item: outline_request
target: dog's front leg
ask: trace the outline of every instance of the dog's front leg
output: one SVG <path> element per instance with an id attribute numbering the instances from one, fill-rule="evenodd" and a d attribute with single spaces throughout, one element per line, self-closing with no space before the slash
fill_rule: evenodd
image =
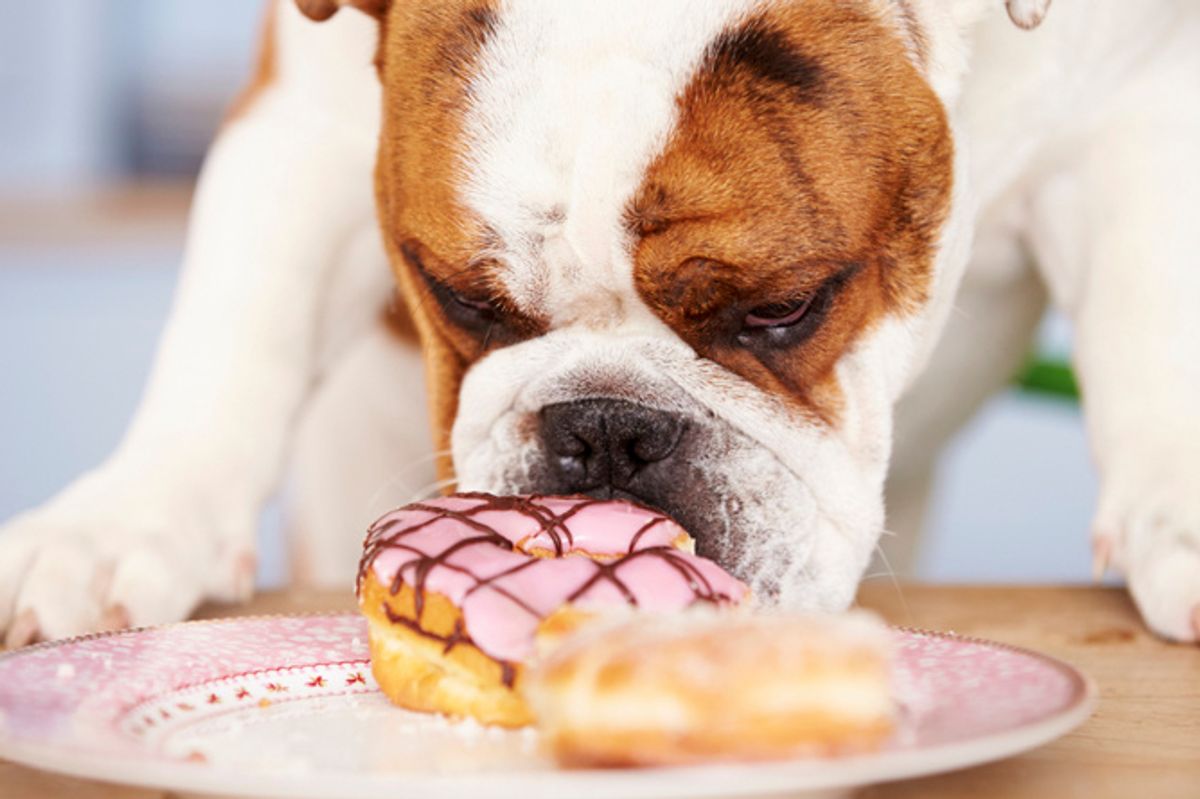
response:
<path id="1" fill-rule="evenodd" d="M 113 626 L 152 624 L 183 619 L 203 598 L 244 599 L 253 587 L 256 527 L 261 507 L 276 485 L 290 426 L 313 378 L 313 351 L 319 304 L 348 235 L 371 221 L 372 130 L 348 132 L 344 122 L 312 110 L 311 99 L 285 85 L 267 89 L 243 115 L 228 125 L 210 152 L 196 195 L 179 288 L 142 403 L 121 445 L 107 461 L 40 508 L 15 518 L 0 531 L 0 626 L 10 645 Z M 363 80 L 374 80 L 363 57 Z"/>
<path id="2" fill-rule="evenodd" d="M 1033 245 L 1056 298 L 1068 309 L 1076 324 L 1076 364 L 1081 380 L 1087 426 L 1100 474 L 1101 494 L 1092 534 L 1099 568 L 1114 564 L 1126 577 L 1133 596 L 1149 626 L 1164 637 L 1187 641 L 1200 640 L 1200 313 L 1200 149 L 1200 96 L 1194 79 L 1200 64 L 1165 72 L 1160 82 L 1130 87 L 1101 129 L 1091 134 L 1068 169 L 1050 177 L 1037 193 L 1031 209 Z"/>

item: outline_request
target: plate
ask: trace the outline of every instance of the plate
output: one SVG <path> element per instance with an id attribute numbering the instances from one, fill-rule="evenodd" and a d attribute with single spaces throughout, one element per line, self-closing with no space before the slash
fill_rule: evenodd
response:
<path id="1" fill-rule="evenodd" d="M 396 709 L 380 695 L 369 671 L 365 621 L 355 613 L 217 620 L 90 636 L 27 648 L 0 657 L 0 758 L 79 777 L 195 793 L 253 797 L 322 798 L 490 796 L 514 798 L 741 797 L 829 791 L 960 768 L 1000 758 L 1041 745 L 1071 730 L 1090 714 L 1096 697 L 1091 681 L 1070 666 L 1040 654 L 980 640 L 912 630 L 896 630 L 895 683 L 901 710 L 897 733 L 880 752 L 846 758 L 640 770 L 559 770 L 541 756 L 534 732 L 499 730 Z"/>

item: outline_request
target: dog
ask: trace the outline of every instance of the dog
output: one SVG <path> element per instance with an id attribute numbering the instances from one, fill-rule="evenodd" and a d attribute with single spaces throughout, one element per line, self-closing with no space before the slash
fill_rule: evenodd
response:
<path id="1" fill-rule="evenodd" d="M 928 446 L 944 439 L 1015 367 L 1048 296 L 1074 320 L 1086 419 L 1102 482 L 1093 535 L 1098 564 L 1121 570 L 1149 627 L 1166 638 L 1195 642 L 1200 634 L 1200 352 L 1195 298 L 1200 296 L 1200 83 L 1200 14 L 1189 1 L 1050 0 L 580 0 L 274 0 L 256 73 L 212 147 L 196 193 L 180 287 L 141 406 L 116 453 L 44 506 L 12 519 L 0 534 L 0 625 L 10 646 L 82 632 L 182 620 L 201 600 L 244 600 L 254 589 L 256 524 L 265 502 L 283 491 L 298 582 L 349 585 L 361 529 L 386 507 L 438 489 L 563 493 L 634 498 L 670 513 L 695 535 L 699 549 L 748 582 L 760 599 L 792 607 L 839 609 L 849 604 L 885 524 L 885 481 L 896 438 L 893 516 L 920 506 L 904 492 L 929 480 Z"/>

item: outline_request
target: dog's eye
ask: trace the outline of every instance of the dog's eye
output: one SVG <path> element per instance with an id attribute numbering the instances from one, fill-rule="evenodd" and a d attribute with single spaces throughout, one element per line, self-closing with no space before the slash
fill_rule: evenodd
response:
<path id="1" fill-rule="evenodd" d="M 804 318 L 812 304 L 812 297 L 790 301 L 759 306 L 752 309 L 747 313 L 743 321 L 743 331 L 754 331 L 792 327 L 798 323 Z"/>
<path id="2" fill-rule="evenodd" d="M 492 322 L 498 316 L 496 307 L 492 301 L 485 297 L 470 296 L 455 289 L 445 282 L 434 277 L 426 266 L 427 250 L 414 239 L 401 242 L 400 249 L 403 256 L 425 281 L 438 301 L 449 315 L 457 321 L 467 325 Z"/>
<path id="3" fill-rule="evenodd" d="M 493 334 L 497 326 L 502 320 L 502 314 L 493 301 L 481 296 L 464 294 L 444 284 L 435 286 L 435 294 L 440 295 L 441 303 L 447 316 L 462 327 L 489 336 Z"/>
<path id="4" fill-rule="evenodd" d="M 465 311 L 470 312 L 484 316 L 490 316 L 495 314 L 495 308 L 491 300 L 469 297 L 446 286 L 445 290 L 450 300 L 460 307 Z"/>
<path id="5" fill-rule="evenodd" d="M 741 318 L 737 340 L 740 345 L 756 351 L 771 350 L 796 346 L 813 334 L 828 311 L 837 287 L 838 280 L 828 281 L 814 292 L 802 298 L 761 305 L 750 309 Z"/>

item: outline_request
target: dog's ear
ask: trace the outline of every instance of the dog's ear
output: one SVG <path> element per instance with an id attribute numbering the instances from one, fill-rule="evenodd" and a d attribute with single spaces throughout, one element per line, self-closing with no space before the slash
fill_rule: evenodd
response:
<path id="1" fill-rule="evenodd" d="M 1006 0 L 1006 6 L 1008 14 L 1013 23 L 1022 29 L 1029 30 L 1038 26 L 1047 12 L 1052 0 Z"/>
<path id="2" fill-rule="evenodd" d="M 391 0 L 295 0 L 297 6 L 304 15 L 316 21 L 323 21 L 331 17 L 343 6 L 353 7 L 376 18 L 381 18 L 386 12 Z"/>

